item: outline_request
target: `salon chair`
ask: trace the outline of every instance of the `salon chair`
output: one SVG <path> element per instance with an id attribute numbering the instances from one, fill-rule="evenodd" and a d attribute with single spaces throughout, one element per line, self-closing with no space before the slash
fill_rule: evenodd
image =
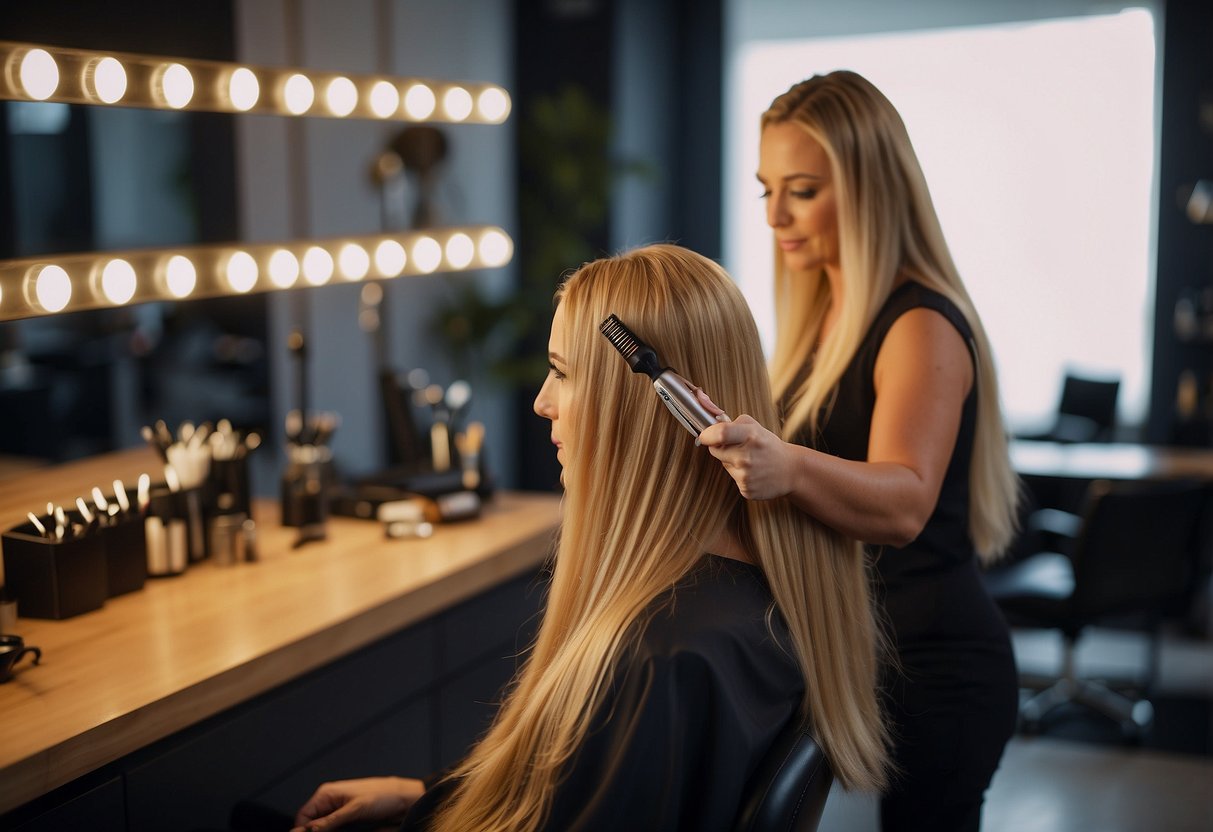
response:
<path id="1" fill-rule="evenodd" d="M 782 734 L 764 758 L 747 785 L 740 813 L 733 827 L 734 832 L 813 832 L 818 828 L 834 777 L 823 751 L 810 734 L 808 723 L 794 722 Z"/>
<path id="2" fill-rule="evenodd" d="M 1091 484 L 1074 543 L 1067 553 L 1038 552 L 1002 568 L 995 567 L 985 573 L 985 583 L 1012 627 L 1058 629 L 1064 640 L 1061 678 L 1020 704 L 1021 727 L 1028 732 L 1038 730 L 1046 716 L 1061 705 L 1075 702 L 1117 721 L 1126 740 L 1138 740 L 1153 722 L 1153 707 L 1147 697 L 1157 674 L 1162 623 L 1166 618 L 1180 614 L 1191 597 L 1196 580 L 1208 486 L 1188 482 L 1112 484 L 1100 480 Z M 1084 630 L 1095 625 L 1144 629 L 1149 635 L 1147 665 L 1143 679 L 1132 687 L 1133 696 L 1113 689 L 1103 682 L 1077 677 L 1073 652 Z"/>

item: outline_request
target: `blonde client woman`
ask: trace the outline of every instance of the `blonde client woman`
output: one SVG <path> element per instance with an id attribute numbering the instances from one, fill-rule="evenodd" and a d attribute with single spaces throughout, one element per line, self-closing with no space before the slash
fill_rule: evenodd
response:
<path id="1" fill-rule="evenodd" d="M 684 249 L 663 244 L 586 264 L 558 292 L 549 345 L 551 371 L 535 401 L 535 412 L 549 420 L 565 487 L 564 516 L 544 619 L 535 643 L 491 729 L 452 773 L 427 790 L 421 780 L 382 778 L 325 784 L 298 812 L 296 827 L 326 831 L 352 821 L 405 822 L 405 828 L 447 830 L 624 829 L 628 830 L 729 829 L 738 812 L 747 780 L 784 726 L 807 715 L 839 781 L 849 789 L 878 790 L 884 783 L 886 737 L 876 698 L 876 638 L 863 559 L 858 547 L 782 500 L 752 502 L 742 499 L 727 473 L 664 408 L 647 377 L 634 374 L 598 327 L 614 313 L 667 364 L 710 391 L 717 403 L 777 428 L 759 338 L 747 306 L 731 280 L 715 263 Z"/>

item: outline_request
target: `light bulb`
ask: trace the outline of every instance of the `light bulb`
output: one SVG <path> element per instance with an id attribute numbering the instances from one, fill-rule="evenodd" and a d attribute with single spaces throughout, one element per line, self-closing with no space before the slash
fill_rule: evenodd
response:
<path id="1" fill-rule="evenodd" d="M 308 248 L 304 255 L 302 265 L 303 274 L 306 281 L 313 286 L 319 286 L 328 282 L 333 272 L 333 259 L 327 250 L 318 246 L 313 246 Z"/>
<path id="2" fill-rule="evenodd" d="M 370 261 L 369 255 L 363 247 L 355 243 L 348 243 L 340 248 L 338 259 L 338 267 L 343 277 L 349 280 L 359 280 L 365 277 L 369 271 Z"/>
<path id="3" fill-rule="evenodd" d="M 443 108 L 448 118 L 454 121 L 463 121 L 471 114 L 473 104 L 471 94 L 462 87 L 456 86 L 448 89 L 443 97 Z"/>
<path id="4" fill-rule="evenodd" d="M 113 57 L 105 57 L 96 62 L 91 64 L 86 74 L 86 87 L 91 87 L 91 91 L 95 97 L 104 103 L 111 104 L 120 100 L 126 92 L 127 84 L 126 72 L 121 63 Z"/>
<path id="5" fill-rule="evenodd" d="M 370 95 L 370 108 L 375 115 L 381 118 L 391 117 L 396 111 L 400 102 L 400 95 L 395 85 L 390 82 L 382 80 L 373 85 Z"/>
<path id="6" fill-rule="evenodd" d="M 31 49 L 22 58 L 19 71 L 20 84 L 26 95 L 35 100 L 44 100 L 50 97 L 58 87 L 59 79 L 59 70 L 53 57 L 43 49 Z"/>
<path id="7" fill-rule="evenodd" d="M 297 73 L 290 76 L 285 83 L 283 89 L 284 104 L 289 112 L 295 115 L 303 114 L 312 106 L 315 96 L 313 83 L 305 76 Z"/>
<path id="8" fill-rule="evenodd" d="M 70 301 L 72 293 L 71 281 L 65 270 L 61 267 L 54 265 L 45 265 L 31 270 L 31 274 L 34 285 L 34 295 L 39 305 L 48 312 L 58 312 L 64 309 Z"/>
<path id="9" fill-rule="evenodd" d="M 344 117 L 353 111 L 357 103 L 357 89 L 351 80 L 339 75 L 328 83 L 325 94 L 327 104 L 330 111 L 335 115 Z"/>
<path id="10" fill-rule="evenodd" d="M 181 64 L 177 63 L 165 64 L 159 74 L 159 94 L 168 105 L 175 109 L 180 109 L 186 106 L 192 100 L 194 92 L 194 80 L 189 70 Z"/>
<path id="11" fill-rule="evenodd" d="M 137 280 L 135 271 L 128 261 L 118 258 L 109 261 L 101 271 L 101 289 L 107 300 L 116 305 L 121 305 L 130 301 L 135 292 Z"/>
<path id="12" fill-rule="evenodd" d="M 436 100 L 433 91 L 427 86 L 423 84 L 415 84 L 406 91 L 404 102 L 404 106 L 408 115 L 415 120 L 422 120 L 428 118 L 434 111 Z"/>
<path id="13" fill-rule="evenodd" d="M 243 294 L 251 290 L 256 284 L 259 272 L 256 260 L 246 251 L 237 251 L 229 256 L 226 268 L 226 278 L 228 283 L 235 292 Z"/>
<path id="14" fill-rule="evenodd" d="M 503 233 L 496 230 L 488 230 L 481 235 L 478 245 L 480 256 L 485 265 L 491 267 L 498 267 L 509 261 L 512 253 L 512 241 Z"/>
<path id="15" fill-rule="evenodd" d="M 180 255 L 174 255 L 166 262 L 164 270 L 164 279 L 169 292 L 176 298 L 184 298 L 191 294 L 196 286 L 197 280 L 197 273 L 194 264 L 187 257 Z"/>
<path id="16" fill-rule="evenodd" d="M 249 68 L 241 67 L 233 71 L 229 79 L 228 92 L 228 97 L 233 107 L 240 111 L 246 111 L 255 106 L 259 97 L 259 83 L 255 74 Z"/>
<path id="17" fill-rule="evenodd" d="M 440 263 L 442 258 L 442 250 L 437 241 L 429 237 L 423 237 L 414 244 L 412 252 L 412 259 L 421 273 L 429 273 L 434 271 Z"/>
<path id="18" fill-rule="evenodd" d="M 463 269 L 470 263 L 475 253 L 475 248 L 470 237 L 461 232 L 453 235 L 447 242 L 445 249 L 446 259 L 451 266 L 457 269 Z"/>
<path id="19" fill-rule="evenodd" d="M 399 275 L 404 268 L 407 260 L 405 251 L 399 242 L 389 239 L 380 242 L 376 248 L 374 256 L 376 269 L 382 276 L 391 277 Z"/>
<path id="20" fill-rule="evenodd" d="M 504 120 L 510 111 L 510 101 L 508 95 L 501 89 L 494 87 L 489 87 L 481 92 L 477 100 L 477 106 L 482 118 L 487 121 L 496 123 Z"/>
<path id="21" fill-rule="evenodd" d="M 288 288 L 296 283 L 300 270 L 298 259 L 289 251 L 285 249 L 278 249 L 270 256 L 268 266 L 270 281 L 279 288 Z"/>

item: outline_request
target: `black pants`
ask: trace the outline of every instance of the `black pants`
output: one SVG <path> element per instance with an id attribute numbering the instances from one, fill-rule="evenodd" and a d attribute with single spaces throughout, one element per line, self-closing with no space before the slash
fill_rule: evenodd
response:
<path id="1" fill-rule="evenodd" d="M 987 592 L 972 561 L 939 574 L 898 581 L 884 592 L 885 609 L 892 623 L 900 667 L 888 666 L 884 670 L 883 700 L 893 726 L 895 770 L 891 787 L 881 800 L 881 825 L 884 832 L 927 830 L 934 832 L 973 832 L 979 829 L 984 796 L 1015 726 L 1018 702 L 1017 672 L 1005 621 Z"/>

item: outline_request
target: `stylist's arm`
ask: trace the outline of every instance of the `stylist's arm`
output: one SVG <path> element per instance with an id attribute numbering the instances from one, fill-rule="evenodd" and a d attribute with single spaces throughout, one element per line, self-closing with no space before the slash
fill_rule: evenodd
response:
<path id="1" fill-rule="evenodd" d="M 844 534 L 871 544 L 904 546 L 918 536 L 933 512 L 957 435 L 963 402 L 972 384 L 972 368 L 966 346 L 955 329 L 940 316 L 928 310 L 914 310 L 902 316 L 890 330 L 877 360 L 874 378 L 876 396 L 866 461 L 848 460 L 785 441 L 745 415 L 707 427 L 698 438 L 723 465 L 747 500 L 790 498 L 798 507 Z"/>

